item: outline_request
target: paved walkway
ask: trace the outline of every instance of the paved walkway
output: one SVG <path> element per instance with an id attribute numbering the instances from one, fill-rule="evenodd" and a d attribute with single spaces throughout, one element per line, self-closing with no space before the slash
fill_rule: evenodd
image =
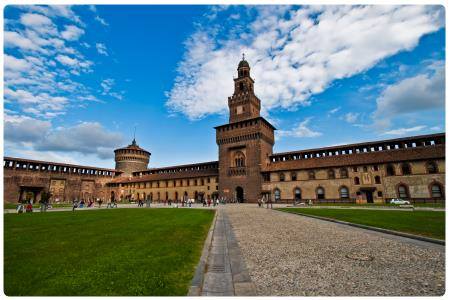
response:
<path id="1" fill-rule="evenodd" d="M 445 290 L 445 247 L 433 244 L 366 230 L 320 220 L 257 207 L 253 205 L 229 206 L 221 207 L 229 219 L 252 280 L 256 287 L 257 295 L 266 296 L 405 296 L 429 296 L 442 295 Z"/>
<path id="2" fill-rule="evenodd" d="M 201 291 L 201 296 L 255 296 L 255 288 L 251 280 L 242 257 L 234 234 L 231 228 L 228 218 L 220 208 L 217 212 L 216 221 L 209 250 Z"/>

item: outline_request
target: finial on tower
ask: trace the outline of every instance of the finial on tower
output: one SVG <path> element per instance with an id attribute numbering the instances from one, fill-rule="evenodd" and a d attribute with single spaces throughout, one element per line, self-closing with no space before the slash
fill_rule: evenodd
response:
<path id="1" fill-rule="evenodd" d="M 137 145 L 135 138 L 136 128 L 136 126 L 134 126 L 134 130 L 133 137 L 132 145 Z"/>
<path id="2" fill-rule="evenodd" d="M 242 59 L 244 62 L 245 58 L 245 53 L 242 53 Z"/>

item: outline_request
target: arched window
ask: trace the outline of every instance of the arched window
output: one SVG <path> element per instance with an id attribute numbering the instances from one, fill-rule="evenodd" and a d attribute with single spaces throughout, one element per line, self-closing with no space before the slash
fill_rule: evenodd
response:
<path id="1" fill-rule="evenodd" d="M 297 179 L 297 173 L 296 172 L 292 172 L 291 175 L 291 179 L 292 181 L 296 181 Z"/>
<path id="2" fill-rule="evenodd" d="M 301 189 L 297 187 L 294 190 L 294 199 L 297 201 L 302 199 L 301 193 Z"/>
<path id="3" fill-rule="evenodd" d="M 279 181 L 285 181 L 285 177 L 284 173 L 280 173 L 279 176 Z"/>
<path id="4" fill-rule="evenodd" d="M 274 194 L 275 202 L 277 202 L 281 200 L 281 193 L 279 189 L 277 187 L 274 191 Z"/>
<path id="5" fill-rule="evenodd" d="M 386 167 L 386 172 L 387 176 L 394 176 L 395 174 L 395 169 L 393 165 L 389 164 Z"/>
<path id="6" fill-rule="evenodd" d="M 431 197 L 434 198 L 443 198 L 443 192 L 442 186 L 438 183 L 433 183 L 431 186 L 430 191 L 431 189 Z"/>
<path id="7" fill-rule="evenodd" d="M 244 86 L 243 82 L 240 82 L 239 85 L 240 91 L 243 91 L 244 90 Z"/>
<path id="8" fill-rule="evenodd" d="M 408 189 L 406 185 L 402 184 L 400 184 L 397 189 L 398 193 L 398 197 L 402 199 L 406 199 L 409 198 Z"/>
<path id="9" fill-rule="evenodd" d="M 402 174 L 405 175 L 410 175 L 411 173 L 411 168 L 409 164 L 407 163 L 403 163 L 401 166 Z"/>
<path id="10" fill-rule="evenodd" d="M 335 173 L 333 169 L 329 169 L 328 172 L 328 178 L 330 179 L 334 179 L 335 177 Z"/>
<path id="11" fill-rule="evenodd" d="M 426 167 L 428 173 L 433 174 L 438 172 L 438 168 L 435 162 L 431 161 L 429 162 L 427 162 Z"/>
<path id="12" fill-rule="evenodd" d="M 348 178 L 348 172 L 347 168 L 341 168 L 340 171 L 340 177 L 343 178 Z"/>
<path id="13" fill-rule="evenodd" d="M 315 172 L 312 170 L 311 169 L 308 173 L 309 179 L 315 179 Z"/>
<path id="14" fill-rule="evenodd" d="M 340 198 L 343 199 L 348 199 L 349 197 L 349 191 L 347 187 L 344 186 L 339 189 Z"/>
<path id="15" fill-rule="evenodd" d="M 241 151 L 237 151 L 234 155 L 234 159 L 235 167 L 245 167 L 245 156 Z"/>
<path id="16" fill-rule="evenodd" d="M 323 187 L 319 187 L 316 189 L 316 193 L 317 199 L 325 199 L 325 191 Z"/>
<path id="17" fill-rule="evenodd" d="M 376 175 L 378 176 L 375 176 L 375 183 L 377 184 L 381 184 L 381 180 L 380 176 Z"/>
<path id="18" fill-rule="evenodd" d="M 359 185 L 360 183 L 360 181 L 359 177 L 354 177 L 354 183 L 355 185 Z"/>

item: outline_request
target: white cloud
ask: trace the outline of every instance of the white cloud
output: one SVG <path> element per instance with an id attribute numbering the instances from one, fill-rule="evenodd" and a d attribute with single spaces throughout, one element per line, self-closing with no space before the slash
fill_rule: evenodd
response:
<path id="1" fill-rule="evenodd" d="M 346 114 L 343 117 L 346 122 L 351 123 L 355 123 L 357 121 L 360 114 L 358 113 L 354 113 L 350 112 Z"/>
<path id="2" fill-rule="evenodd" d="M 4 66 L 5 70 L 18 71 L 23 71 L 27 70 L 31 67 L 28 61 L 24 59 L 20 59 L 10 55 L 6 54 L 4 56 Z"/>
<path id="3" fill-rule="evenodd" d="M 437 30 L 443 26 L 443 6 L 341 6 L 312 6 L 297 8 L 286 6 L 268 6 L 246 7 L 238 20 L 228 19 L 227 24 L 219 24 L 214 17 L 209 18 L 212 22 L 205 21 L 191 37 L 187 39 L 184 57 L 177 69 L 178 74 L 173 87 L 167 94 L 167 106 L 173 111 L 182 113 L 191 119 L 201 118 L 208 114 L 224 112 L 227 108 L 227 97 L 233 93 L 232 79 L 236 72 L 236 67 L 241 53 L 245 52 L 252 68 L 251 72 L 256 81 L 255 87 L 257 95 L 261 98 L 264 112 L 276 108 L 294 109 L 299 105 L 308 105 L 310 96 L 324 91 L 334 80 L 349 77 L 369 69 L 383 59 L 404 50 L 410 50 L 416 46 L 423 35 Z M 246 15 L 257 16 L 252 19 L 243 20 Z M 222 9 L 219 13 L 226 14 Z"/>
<path id="4" fill-rule="evenodd" d="M 113 149 L 119 146 L 123 143 L 123 138 L 120 133 L 108 131 L 99 122 L 83 122 L 71 127 L 62 127 L 52 128 L 51 121 L 44 121 L 26 116 L 20 116 L 6 113 L 4 122 L 5 134 L 5 141 L 13 147 L 27 148 L 36 156 L 36 154 L 45 155 L 52 153 L 58 155 L 65 152 L 81 153 L 85 155 L 92 154 L 102 159 L 113 157 Z"/>
<path id="5" fill-rule="evenodd" d="M 412 133 L 410 132 L 415 132 L 424 130 L 427 127 L 423 125 L 421 125 L 417 126 L 408 128 L 400 128 L 392 130 L 387 131 L 382 134 L 389 135 L 404 135 Z"/>
<path id="6" fill-rule="evenodd" d="M 99 122 L 83 122 L 79 124 L 71 127 L 59 127 L 47 134 L 43 140 L 35 145 L 35 150 L 46 151 L 71 152 L 77 152 L 87 154 L 96 154 L 99 158 L 113 157 L 113 149 L 121 145 L 123 141 L 121 134 L 107 131 Z"/>
<path id="7" fill-rule="evenodd" d="M 5 140 L 9 141 L 20 142 L 29 142 L 36 141 L 42 138 L 43 134 L 48 131 L 51 127 L 51 123 L 48 121 L 43 121 L 25 116 L 16 116 L 5 113 L 4 118 L 4 136 Z"/>
<path id="8" fill-rule="evenodd" d="M 101 43 L 96 43 L 96 48 L 99 54 L 103 55 L 108 56 L 107 48 L 106 48 L 105 44 Z"/>
<path id="9" fill-rule="evenodd" d="M 89 86 L 73 78 L 73 74 L 77 76 L 93 71 L 93 62 L 87 58 L 78 50 L 80 45 L 84 41 L 79 41 L 85 30 L 79 27 L 84 24 L 69 6 L 26 6 L 17 6 L 19 12 L 15 18 L 10 18 L 4 36 L 5 45 L 4 66 L 4 78 L 5 102 L 11 110 L 20 111 L 30 116 L 48 119 L 62 115 L 71 104 L 95 98 Z M 57 25 L 61 21 L 65 26 L 63 32 L 58 32 Z M 77 22 L 77 27 L 72 23 Z"/>
<path id="10" fill-rule="evenodd" d="M 39 47 L 26 37 L 23 36 L 16 32 L 12 31 L 5 31 L 4 34 L 4 43 L 6 48 L 13 48 L 17 47 L 26 50 L 37 50 L 40 48 Z"/>
<path id="11" fill-rule="evenodd" d="M 104 19 L 97 15 L 95 18 L 96 22 L 97 21 L 104 26 L 109 26 L 109 25 Z"/>
<path id="12" fill-rule="evenodd" d="M 90 67 L 91 67 L 93 63 L 91 61 L 87 60 L 81 61 L 76 58 L 67 56 L 68 55 L 64 55 L 58 54 L 55 59 L 62 64 L 69 67 L 73 69 L 74 70 L 71 70 L 73 74 L 79 75 L 79 71 L 81 70 L 87 72 L 91 71 Z"/>
<path id="13" fill-rule="evenodd" d="M 66 24 L 65 29 L 62 33 L 61 31 L 61 36 L 65 39 L 71 41 L 78 40 L 80 36 L 84 34 L 84 30 L 76 26 L 70 25 L 67 26 L 67 25 Z"/>
<path id="14" fill-rule="evenodd" d="M 23 25 L 31 27 L 36 26 L 53 26 L 53 23 L 50 18 L 47 17 L 39 14 L 27 13 L 22 15 L 21 14 L 20 20 Z"/>
<path id="15" fill-rule="evenodd" d="M 339 111 L 341 108 L 342 107 L 337 107 L 328 111 L 328 116 L 332 115 Z"/>
<path id="16" fill-rule="evenodd" d="M 115 80 L 110 78 L 103 80 L 100 84 L 103 90 L 102 93 L 102 95 L 108 95 L 119 100 L 122 100 L 124 92 L 123 91 L 119 92 L 121 93 L 112 91 L 113 87 L 115 84 Z"/>
<path id="17" fill-rule="evenodd" d="M 110 92 L 112 88 L 115 83 L 115 80 L 110 78 L 103 80 L 100 84 L 103 89 L 103 94 L 106 94 Z"/>
<path id="18" fill-rule="evenodd" d="M 79 61 L 77 59 L 68 57 L 69 56 L 63 55 L 58 55 L 56 58 L 57 62 L 58 61 L 62 64 L 69 66 L 75 66 L 79 64 Z"/>
<path id="19" fill-rule="evenodd" d="M 21 89 L 13 90 L 8 88 L 4 90 L 5 101 L 13 101 L 19 103 L 22 107 L 25 112 L 32 113 L 38 116 L 46 118 L 54 113 L 61 113 L 62 110 L 64 110 L 69 101 L 66 97 L 60 96 L 51 95 L 47 93 L 38 93 L 34 94 L 26 90 L 19 90 Z"/>
<path id="20" fill-rule="evenodd" d="M 312 137 L 318 137 L 322 135 L 322 133 L 317 131 L 315 131 L 309 128 L 308 125 L 312 118 L 308 118 L 301 122 L 291 130 L 288 131 L 280 130 L 275 133 L 280 137 L 293 137 L 297 138 Z"/>
<path id="21" fill-rule="evenodd" d="M 51 19 L 45 16 L 40 14 L 30 13 L 26 13 L 21 15 L 20 19 L 21 23 L 29 29 L 37 32 L 44 35 L 48 35 L 53 36 L 58 34 L 58 32 L 57 28 L 53 23 Z"/>
<path id="22" fill-rule="evenodd" d="M 406 114 L 417 113 L 438 108 L 443 110 L 445 101 L 445 71 L 443 61 L 439 64 L 432 63 L 430 72 L 417 75 L 411 78 L 407 78 L 387 87 L 377 100 L 377 108 L 373 115 L 375 125 L 381 128 L 385 128 L 389 126 L 392 120 L 397 117 L 401 117 Z"/>

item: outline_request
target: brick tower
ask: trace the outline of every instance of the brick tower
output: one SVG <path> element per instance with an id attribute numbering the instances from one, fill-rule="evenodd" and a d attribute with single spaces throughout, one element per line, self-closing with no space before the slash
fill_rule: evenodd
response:
<path id="1" fill-rule="evenodd" d="M 116 161 L 115 169 L 123 172 L 122 175 L 125 176 L 131 176 L 133 172 L 138 171 L 142 171 L 147 170 L 150 157 L 151 153 L 139 147 L 136 142 L 135 137 L 131 144 L 126 147 L 117 149 L 114 150 L 115 154 L 115 163 Z"/>
<path id="2" fill-rule="evenodd" d="M 247 61 L 243 57 L 238 66 L 238 77 L 234 79 L 234 92 L 232 96 L 228 98 L 228 104 L 230 112 L 229 123 L 227 124 L 215 127 L 216 131 L 216 142 L 219 147 L 219 194 L 229 199 L 236 199 L 241 202 L 256 202 L 261 196 L 262 177 L 261 172 L 262 166 L 268 163 L 269 155 L 273 153 L 274 137 L 274 132 L 275 128 L 266 120 L 260 116 L 261 102 L 254 93 L 254 81 L 250 76 L 250 67 Z"/>

